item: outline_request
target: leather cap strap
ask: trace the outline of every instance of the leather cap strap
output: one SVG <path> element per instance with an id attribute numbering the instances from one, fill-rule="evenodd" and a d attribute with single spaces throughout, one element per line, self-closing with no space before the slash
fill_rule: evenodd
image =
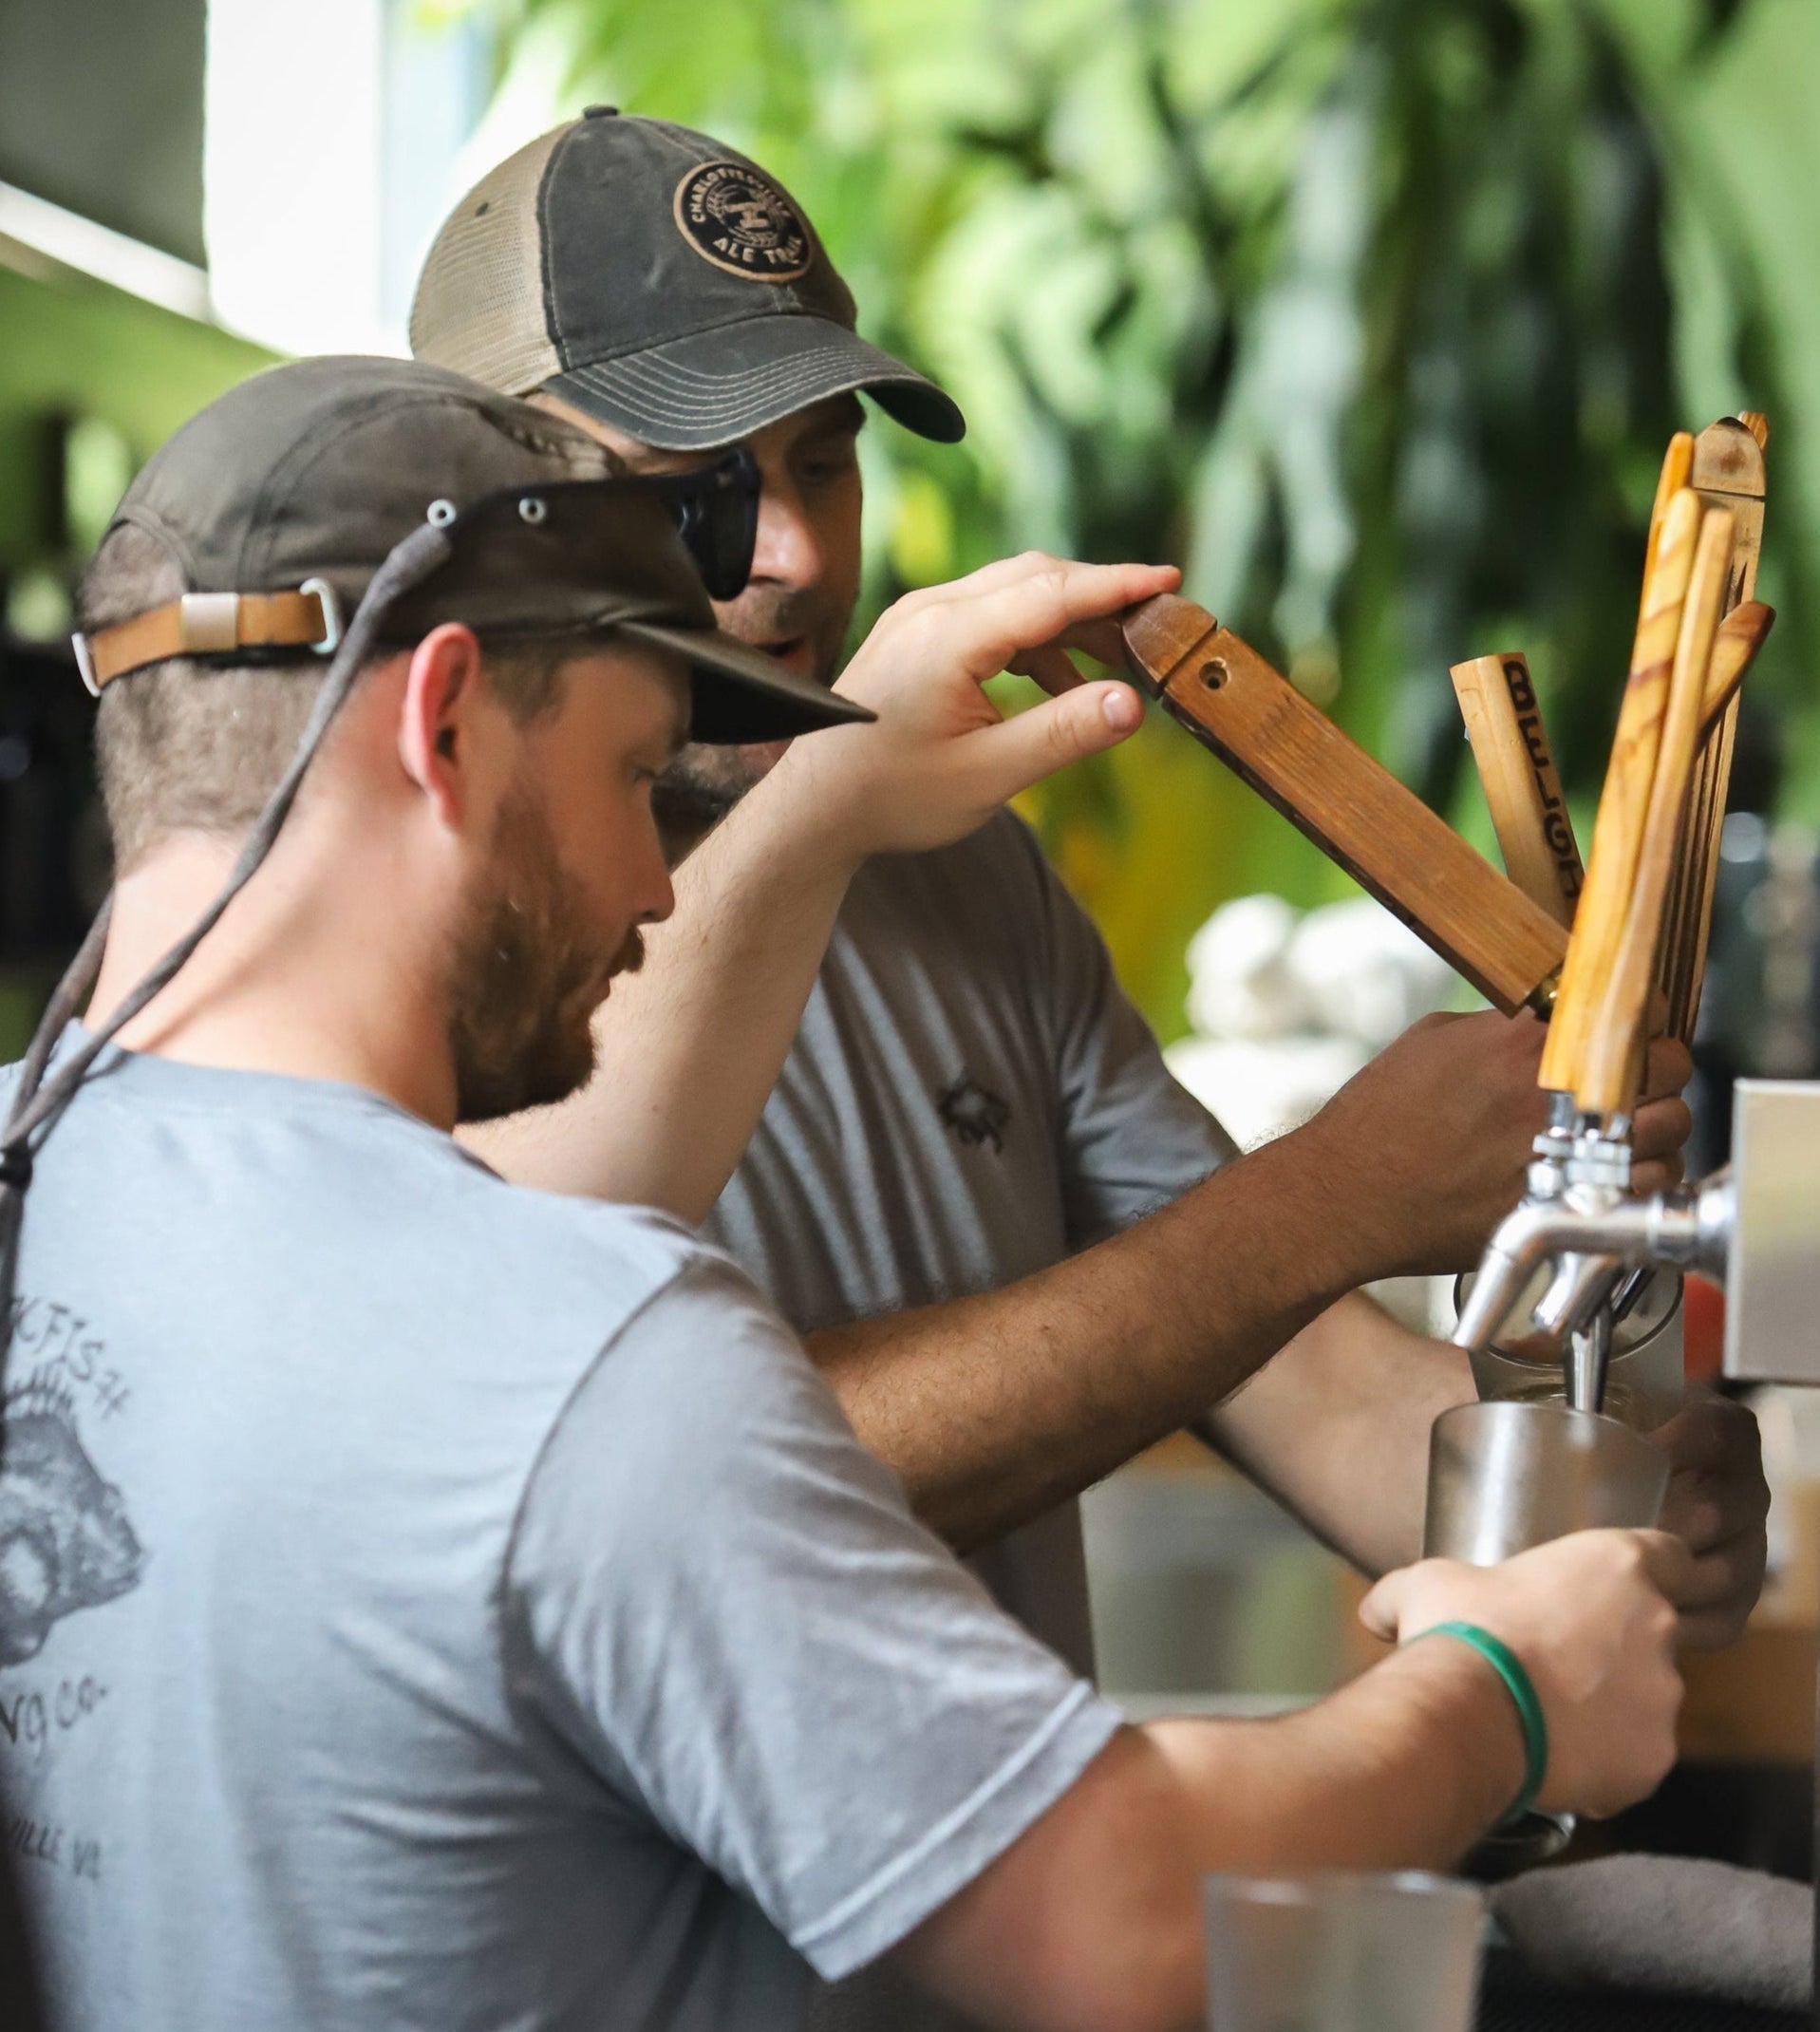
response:
<path id="1" fill-rule="evenodd" d="M 336 620 L 320 589 L 272 593 L 189 593 L 161 607 L 75 642 L 85 679 L 96 693 L 114 678 L 168 658 L 253 648 L 293 647 L 332 648 Z"/>

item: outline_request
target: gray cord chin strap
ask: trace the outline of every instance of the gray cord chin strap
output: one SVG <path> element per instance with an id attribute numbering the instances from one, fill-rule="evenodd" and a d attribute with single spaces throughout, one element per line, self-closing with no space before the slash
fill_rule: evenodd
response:
<path id="1" fill-rule="evenodd" d="M 13 1330 L 13 1306 L 24 1206 L 36 1154 L 72 1100 L 100 1054 L 121 1029 L 141 1012 L 178 973 L 269 855 L 331 721 L 349 695 L 386 609 L 431 575 L 447 559 L 454 546 L 445 529 L 425 523 L 393 548 L 370 583 L 330 663 L 308 724 L 283 777 L 249 833 L 222 889 L 189 931 L 172 946 L 48 1082 L 46 1068 L 65 1029 L 90 994 L 99 971 L 114 898 L 107 897 L 47 1008 L 24 1059 L 0 1138 L 0 1405 L 4 1404 L 5 1368 Z"/>

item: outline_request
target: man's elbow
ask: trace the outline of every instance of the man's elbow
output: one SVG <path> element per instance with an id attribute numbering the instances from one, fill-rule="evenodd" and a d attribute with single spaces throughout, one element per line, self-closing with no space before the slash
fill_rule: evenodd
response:
<path id="1" fill-rule="evenodd" d="M 980 1877 L 929 1920 L 897 1952 L 906 1974 L 987 2023 L 1014 2032 L 1178 2032 L 1197 2022 L 1205 1994 L 1197 1871 L 1178 1824 L 1182 1804 L 1164 1762 L 1135 1731 L 1127 1731 L 1107 1747 L 1072 1790 Z"/>
<path id="2" fill-rule="evenodd" d="M 1157 1929 L 1138 1923 L 1117 1933 L 1077 1912 L 1065 1938 L 1051 1938 L 1038 1949 L 1001 1934 L 985 1966 L 979 1959 L 966 1968 L 931 1963 L 912 1953 L 902 1954 L 900 1965 L 917 1982 L 984 2023 L 1009 2032 L 1181 2032 L 1199 2022 L 1203 1984 L 1199 1940 L 1184 1941 L 1181 1929 Z"/>

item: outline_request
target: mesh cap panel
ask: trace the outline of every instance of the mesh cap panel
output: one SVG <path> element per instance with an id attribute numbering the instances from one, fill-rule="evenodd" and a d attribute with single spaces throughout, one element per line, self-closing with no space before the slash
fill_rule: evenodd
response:
<path id="1" fill-rule="evenodd" d="M 416 291 L 408 327 L 412 349 L 419 358 L 448 367 L 511 395 L 529 394 L 560 371 L 562 364 L 547 327 L 537 209 L 546 166 L 569 129 L 559 127 L 517 151 L 480 180 L 445 222 L 427 255 Z"/>

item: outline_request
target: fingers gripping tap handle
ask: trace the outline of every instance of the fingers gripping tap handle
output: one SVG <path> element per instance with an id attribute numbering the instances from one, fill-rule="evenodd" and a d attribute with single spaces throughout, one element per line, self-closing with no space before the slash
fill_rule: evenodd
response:
<path id="1" fill-rule="evenodd" d="M 1173 717 L 1507 1014 L 1528 1005 L 1546 1007 L 1567 947 L 1562 927 L 1336 725 L 1247 644 L 1207 611 L 1176 595 L 1160 595 L 1129 610 L 1121 624 L 1128 664 L 1136 679 Z"/>

